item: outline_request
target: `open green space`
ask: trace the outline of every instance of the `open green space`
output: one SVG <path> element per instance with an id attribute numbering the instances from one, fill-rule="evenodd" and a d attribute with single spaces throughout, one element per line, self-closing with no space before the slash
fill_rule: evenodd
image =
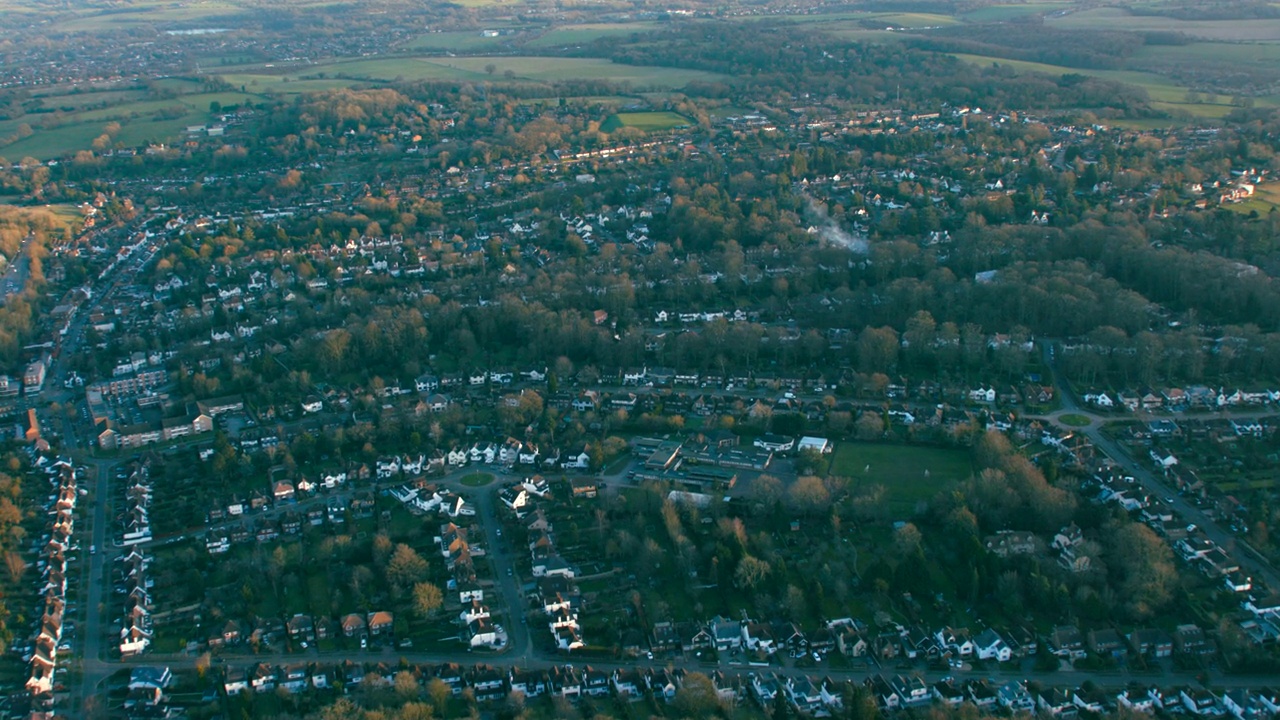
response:
<path id="1" fill-rule="evenodd" d="M 1063 424 L 1073 427 L 1085 427 L 1091 424 L 1092 421 L 1087 416 L 1075 413 L 1068 413 L 1059 416 L 1058 420 Z"/>
<path id="2" fill-rule="evenodd" d="M 1068 3 L 1058 2 L 1046 2 L 1042 3 L 1023 3 L 991 5 L 963 13 L 959 17 L 968 22 L 981 23 L 1002 22 L 1027 16 L 1044 14 L 1057 11 L 1067 7 Z"/>
<path id="3" fill-rule="evenodd" d="M 1223 41 L 1280 41 L 1280 19 L 1185 20 L 1155 15 L 1134 15 L 1119 7 L 1099 7 L 1050 17 L 1047 22 L 1050 27 L 1062 29 L 1126 31 L 1144 32 L 1157 31 L 1182 33 L 1192 37 Z"/>
<path id="4" fill-rule="evenodd" d="M 1187 102 L 1190 89 L 1156 73 L 1130 70 L 1102 70 L 1073 68 L 1064 66 L 968 54 L 956 53 L 954 57 L 978 65 L 988 65 L 995 64 L 1011 68 L 1019 72 L 1035 72 L 1058 76 L 1071 74 L 1091 76 L 1144 88 L 1154 107 L 1169 111 L 1179 111 L 1203 118 L 1221 118 L 1234 109 L 1226 96 L 1204 97 L 1205 101 Z M 1271 106 L 1275 104 L 1275 97 L 1257 98 L 1257 104 L 1261 106 Z"/>
<path id="5" fill-rule="evenodd" d="M 880 484 L 885 486 L 891 506 L 899 510 L 912 508 L 919 501 L 930 499 L 947 486 L 967 479 L 972 471 L 972 460 L 966 450 L 889 444 L 855 443 L 841 443 L 833 454 L 830 471 L 832 475 L 850 478 L 857 484 Z"/>
<path id="6" fill-rule="evenodd" d="M 675 112 L 663 111 L 653 112 L 631 112 L 617 113 L 607 118 L 601 126 L 602 132 L 612 132 L 627 127 L 633 128 L 648 132 L 668 130 L 687 126 L 692 124 L 689 119 Z"/>
<path id="7" fill-rule="evenodd" d="M 479 487 L 487 485 L 494 481 L 494 476 L 488 473 L 478 472 L 463 476 L 460 480 L 461 484 L 470 487 Z"/>
<path id="8" fill-rule="evenodd" d="M 656 23 L 639 22 L 635 23 L 570 25 L 554 28 L 527 43 L 528 47 L 552 48 L 576 45 L 587 43 L 603 38 L 618 37 L 628 37 L 634 34 L 652 31 L 658 27 Z"/>

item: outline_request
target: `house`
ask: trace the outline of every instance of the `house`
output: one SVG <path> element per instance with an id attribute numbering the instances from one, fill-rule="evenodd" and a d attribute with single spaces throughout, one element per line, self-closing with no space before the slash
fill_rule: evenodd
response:
<path id="1" fill-rule="evenodd" d="M 1176 626 L 1173 636 L 1174 649 L 1180 653 L 1190 655 L 1203 655 L 1212 653 L 1214 649 L 1212 644 L 1206 636 L 1204 630 L 1193 624 L 1185 624 Z"/>
<path id="2" fill-rule="evenodd" d="M 1178 698 L 1185 710 L 1190 713 L 1197 716 L 1219 716 L 1222 709 L 1216 696 L 1206 689 L 1186 687 L 1180 690 Z"/>
<path id="3" fill-rule="evenodd" d="M 987 550 L 1000 557 L 1005 558 L 1017 555 L 1035 553 L 1038 547 L 1039 540 L 1032 532 L 1004 530 L 985 538 L 984 543 Z"/>
<path id="4" fill-rule="evenodd" d="M 795 708 L 805 715 L 811 715 L 824 706 L 822 692 L 807 676 L 802 675 L 797 677 L 793 676 L 787 678 L 785 689 L 787 698 Z"/>
<path id="5" fill-rule="evenodd" d="M 1128 687 L 1116 695 L 1117 704 L 1134 711 L 1147 713 L 1151 713 L 1159 706 L 1158 701 L 1160 694 L 1159 690 L 1154 687 L 1144 687 L 1136 683 L 1130 683 Z"/>
<path id="6" fill-rule="evenodd" d="M 742 643 L 748 650 L 761 652 L 767 654 L 772 654 L 776 649 L 774 638 L 768 627 L 762 623 L 749 622 L 741 624 Z"/>
<path id="7" fill-rule="evenodd" d="M 993 659 L 999 662 L 1007 662 L 1012 659 L 1012 650 L 999 633 L 989 627 L 973 638 L 972 642 L 976 656 L 981 660 L 989 660 Z"/>
<path id="8" fill-rule="evenodd" d="M 365 618 L 361 615 L 353 613 L 345 616 L 341 619 L 340 625 L 344 636 L 348 638 L 365 635 L 367 630 L 367 624 Z"/>
<path id="9" fill-rule="evenodd" d="M 847 657 L 863 657 L 868 653 L 869 645 L 865 637 L 852 626 L 843 626 L 836 633 L 836 644 L 841 653 Z"/>
<path id="10" fill-rule="evenodd" d="M 929 688 L 920 676 L 912 675 L 905 675 L 898 674 L 889 682 L 903 706 L 917 706 L 928 704 L 932 699 L 932 694 Z"/>
<path id="11" fill-rule="evenodd" d="M 980 710 L 986 711 L 996 706 L 999 692 L 985 679 L 969 679 L 964 685 L 967 698 Z"/>
<path id="12" fill-rule="evenodd" d="M 955 629 L 948 626 L 935 633 L 935 640 L 939 648 L 962 658 L 971 657 L 975 651 L 975 646 L 966 629 Z"/>
<path id="13" fill-rule="evenodd" d="M 1138 629 L 1129 633 L 1127 638 L 1133 651 L 1140 655 L 1157 658 L 1171 657 L 1173 650 L 1173 638 L 1169 633 L 1158 629 Z"/>
<path id="14" fill-rule="evenodd" d="M 1109 628 L 1091 630 L 1088 634 L 1088 644 L 1089 650 L 1097 655 L 1118 659 L 1126 657 L 1128 648 L 1124 639 L 1116 630 Z"/>
<path id="15" fill-rule="evenodd" d="M 1042 712 L 1054 717 L 1073 717 L 1077 711 L 1070 692 L 1061 688 L 1046 688 L 1036 694 L 1036 706 Z"/>
<path id="16" fill-rule="evenodd" d="M 243 668 L 228 667 L 223 684 L 223 689 L 228 696 L 233 696 L 248 689 L 249 685 L 249 677 L 247 669 Z"/>
<path id="17" fill-rule="evenodd" d="M 966 694 L 964 690 L 956 685 L 953 679 L 948 678 L 933 684 L 930 689 L 932 697 L 937 701 L 949 706 L 956 706 L 961 704 L 966 698 Z"/>
<path id="18" fill-rule="evenodd" d="M 1055 656 L 1073 661 L 1085 658 L 1087 654 L 1085 650 L 1084 640 L 1079 630 L 1073 625 L 1057 626 L 1053 631 L 1049 639 L 1050 648 Z"/>
<path id="19" fill-rule="evenodd" d="M 634 701 L 642 698 L 642 687 L 647 687 L 643 677 L 636 669 L 620 669 L 614 671 L 611 681 L 614 691 L 617 695 Z"/>
<path id="20" fill-rule="evenodd" d="M 742 644 L 743 634 L 741 623 L 716 616 L 710 623 L 710 631 L 715 649 L 720 652 L 740 648 Z"/>

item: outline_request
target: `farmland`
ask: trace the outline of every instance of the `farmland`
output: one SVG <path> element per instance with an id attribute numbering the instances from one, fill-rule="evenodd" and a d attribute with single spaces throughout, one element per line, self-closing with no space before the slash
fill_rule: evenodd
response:
<path id="1" fill-rule="evenodd" d="M 633 34 L 651 31 L 658 27 L 654 23 L 620 23 L 618 24 L 593 24 L 569 25 L 555 28 L 528 42 L 528 47 L 553 48 L 578 45 L 591 42 L 602 38 L 627 37 Z"/>
<path id="2" fill-rule="evenodd" d="M 1081 69 L 1057 65 L 984 56 L 956 53 L 959 59 L 978 65 L 996 64 L 1014 69 L 1019 72 L 1035 72 L 1058 76 L 1073 74 L 1089 75 L 1139 87 L 1146 91 L 1154 108 L 1174 112 L 1181 112 L 1202 118 L 1222 118 L 1233 109 L 1226 96 L 1205 95 L 1193 102 L 1188 101 L 1188 94 L 1192 89 L 1178 84 L 1166 77 L 1155 73 L 1132 70 L 1103 70 Z M 1273 97 L 1259 98 L 1258 105 L 1275 105 L 1277 99 Z"/>
<path id="3" fill-rule="evenodd" d="M 1111 30 L 1145 32 L 1158 31 L 1182 33 L 1192 37 L 1231 42 L 1262 41 L 1280 41 L 1280 19 L 1184 20 L 1168 17 L 1149 15 L 1135 15 L 1119 8 L 1105 7 L 1058 15 L 1049 19 L 1048 25 L 1053 28 L 1079 30 Z"/>

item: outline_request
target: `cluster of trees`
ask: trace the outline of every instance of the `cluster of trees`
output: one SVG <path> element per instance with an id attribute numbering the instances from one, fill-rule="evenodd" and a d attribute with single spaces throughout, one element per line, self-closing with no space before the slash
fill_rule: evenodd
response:
<path id="1" fill-rule="evenodd" d="M 4 574 L 0 578 L 0 642 L 7 646 L 14 639 L 14 631 L 25 626 L 28 618 L 21 602 L 10 606 L 10 596 L 26 597 L 31 588 L 20 587 L 28 566 L 23 558 L 24 544 L 27 534 L 22 522 L 29 515 L 22 509 L 27 505 L 23 495 L 23 484 L 19 474 L 0 473 L 0 555 L 4 563 Z M 20 468 L 17 459 L 8 457 L 6 467 L 11 472 Z"/>

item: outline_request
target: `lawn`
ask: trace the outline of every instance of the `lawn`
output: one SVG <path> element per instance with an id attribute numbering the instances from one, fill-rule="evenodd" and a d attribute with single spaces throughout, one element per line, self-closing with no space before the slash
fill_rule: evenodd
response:
<path id="1" fill-rule="evenodd" d="M 461 484 L 470 487 L 479 487 L 487 485 L 494 480 L 494 476 L 488 473 L 478 472 L 463 476 L 460 480 Z"/>
<path id="2" fill-rule="evenodd" d="M 931 499 L 946 486 L 967 479 L 973 471 L 972 460 L 966 450 L 889 444 L 859 443 L 849 442 L 840 444 L 833 455 L 830 474 L 849 478 L 857 484 L 880 484 L 885 486 L 890 504 L 896 510 L 911 510 L 918 501 Z"/>
<path id="3" fill-rule="evenodd" d="M 1085 427 L 1091 424 L 1092 421 L 1086 416 L 1074 413 L 1067 413 L 1058 418 L 1061 423 L 1073 427 Z"/>
<path id="4" fill-rule="evenodd" d="M 604 132 L 612 132 L 627 127 L 633 128 L 648 132 L 668 130 L 691 125 L 691 120 L 677 113 L 666 111 L 656 111 L 654 112 L 631 112 L 614 114 L 605 120 L 600 129 Z"/>

